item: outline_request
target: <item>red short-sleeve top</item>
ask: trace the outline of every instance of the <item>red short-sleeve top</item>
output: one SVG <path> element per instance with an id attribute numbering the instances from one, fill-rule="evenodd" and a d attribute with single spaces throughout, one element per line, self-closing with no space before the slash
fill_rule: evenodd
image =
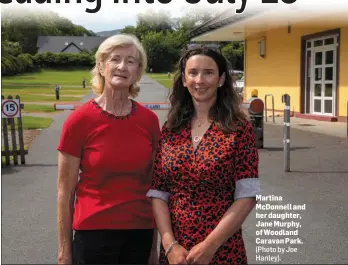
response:
<path id="1" fill-rule="evenodd" d="M 92 99 L 70 114 L 63 125 L 61 136 L 57 149 L 81 159 L 80 166 L 79 180 L 76 189 L 76 199 L 74 211 L 72 229 L 77 230 L 118 229 L 146 229 L 153 228 L 153 219 L 150 199 L 146 198 L 146 193 L 150 186 L 153 153 L 156 148 L 160 131 L 159 122 L 155 113 L 132 100 L 133 106 L 132 112 L 127 119 L 121 119 L 102 110 L 93 99 Z"/>

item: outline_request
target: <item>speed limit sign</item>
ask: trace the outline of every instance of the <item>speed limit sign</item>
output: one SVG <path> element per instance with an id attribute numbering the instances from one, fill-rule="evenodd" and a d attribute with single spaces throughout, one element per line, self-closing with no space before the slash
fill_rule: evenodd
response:
<path id="1" fill-rule="evenodd" d="M 3 99 L 2 101 L 2 105 L 1 109 L 2 113 L 2 118 L 11 118 L 20 117 L 20 104 L 18 99 Z"/>

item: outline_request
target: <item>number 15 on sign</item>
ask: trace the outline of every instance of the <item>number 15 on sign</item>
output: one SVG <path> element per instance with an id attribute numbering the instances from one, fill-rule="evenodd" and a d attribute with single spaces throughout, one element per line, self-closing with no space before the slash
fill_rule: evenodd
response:
<path id="1" fill-rule="evenodd" d="M 2 111 L 2 118 L 11 118 L 20 117 L 20 113 L 19 108 L 20 108 L 20 104 L 18 99 L 3 99 L 2 102 L 1 113 Z"/>

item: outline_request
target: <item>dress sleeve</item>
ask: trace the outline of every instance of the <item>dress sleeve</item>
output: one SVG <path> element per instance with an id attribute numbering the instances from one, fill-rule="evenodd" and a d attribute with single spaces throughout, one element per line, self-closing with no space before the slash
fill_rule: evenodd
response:
<path id="1" fill-rule="evenodd" d="M 150 189 L 147 193 L 147 197 L 161 199 L 165 201 L 168 201 L 169 195 L 170 195 L 167 183 L 167 177 L 163 169 L 163 165 L 162 164 L 163 158 L 162 158 L 164 150 L 163 149 L 163 141 L 165 140 L 166 136 L 166 130 L 165 128 L 166 124 L 164 124 L 159 138 L 157 149 L 154 160 L 153 172 L 152 177 L 152 181 Z"/>
<path id="2" fill-rule="evenodd" d="M 82 125 L 81 118 L 80 114 L 76 112 L 72 112 L 67 118 L 64 123 L 62 129 L 57 149 L 59 151 L 64 152 L 76 157 L 81 158 L 84 144 L 84 128 L 80 125 Z"/>
<path id="3" fill-rule="evenodd" d="M 235 170 L 235 181 L 236 185 L 235 196 L 235 200 L 242 198 L 255 197 L 260 193 L 260 187 L 258 167 L 259 163 L 259 159 L 258 150 L 256 146 L 256 141 L 254 133 L 254 129 L 251 122 L 247 121 L 242 125 L 238 131 L 237 140 L 237 148 Z"/>

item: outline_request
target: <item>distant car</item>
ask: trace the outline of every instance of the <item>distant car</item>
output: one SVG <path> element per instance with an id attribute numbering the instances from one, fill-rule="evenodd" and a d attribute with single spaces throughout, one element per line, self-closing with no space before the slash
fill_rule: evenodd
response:
<path id="1" fill-rule="evenodd" d="M 234 87 L 236 91 L 242 98 L 243 100 L 244 96 L 244 72 L 239 70 L 231 70 L 230 73 L 232 77 Z"/>

